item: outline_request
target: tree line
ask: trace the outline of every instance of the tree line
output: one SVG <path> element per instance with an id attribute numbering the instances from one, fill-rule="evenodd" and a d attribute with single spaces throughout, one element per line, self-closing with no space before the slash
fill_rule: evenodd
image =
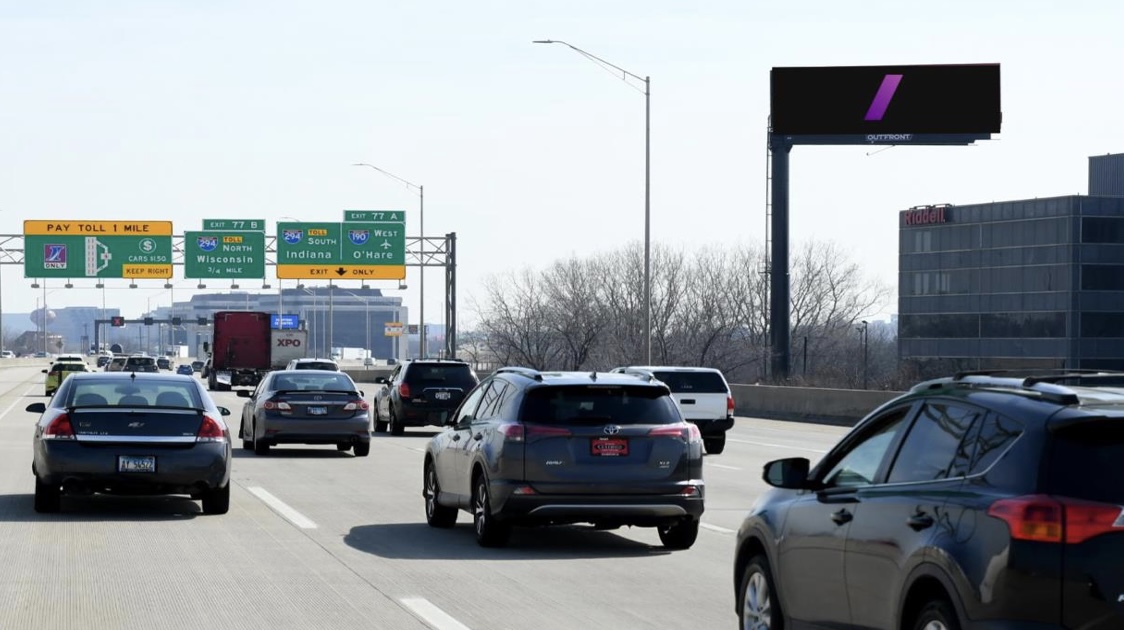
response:
<path id="1" fill-rule="evenodd" d="M 482 295 L 471 296 L 468 303 L 478 319 L 474 328 L 461 333 L 460 354 L 484 366 L 519 365 L 544 370 L 601 370 L 648 363 L 644 326 L 643 248 L 638 244 L 590 257 L 558 260 L 544 269 L 523 268 L 486 277 Z M 762 245 L 748 245 L 685 251 L 655 244 L 651 259 L 652 364 L 716 367 L 733 383 L 775 382 L 767 371 L 770 363 L 767 258 Z M 891 288 L 867 276 L 842 248 L 833 242 L 809 241 L 794 249 L 790 266 L 792 359 L 789 383 L 831 387 L 861 387 L 865 378 L 870 388 L 898 387 L 895 332 L 887 325 L 870 324 L 865 330 L 865 353 L 862 321 L 883 310 L 892 295 Z"/>

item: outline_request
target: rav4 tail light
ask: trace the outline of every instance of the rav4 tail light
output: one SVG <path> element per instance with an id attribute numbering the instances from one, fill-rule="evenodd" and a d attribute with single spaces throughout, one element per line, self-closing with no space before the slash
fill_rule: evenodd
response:
<path id="1" fill-rule="evenodd" d="M 68 415 L 64 413 L 58 416 L 52 420 L 42 434 L 42 439 L 55 440 L 67 439 L 72 440 L 77 439 L 71 422 Z"/>
<path id="2" fill-rule="evenodd" d="M 209 416 L 204 415 L 202 423 L 196 437 L 196 442 L 224 442 L 228 438 L 226 430 L 222 423 Z"/>
<path id="3" fill-rule="evenodd" d="M 701 433 L 696 425 L 689 423 L 678 423 L 654 428 L 649 431 L 648 435 L 652 437 L 665 436 L 678 437 L 689 443 L 692 443 L 701 441 Z"/>
<path id="4" fill-rule="evenodd" d="M 1028 495 L 995 501 L 989 508 L 988 514 L 1007 523 L 1013 539 L 1042 542 L 1078 544 L 1102 534 L 1124 531 L 1124 510 L 1121 506 L 1046 495 Z"/>
<path id="5" fill-rule="evenodd" d="M 404 382 L 399 385 L 398 391 L 401 398 L 409 398 L 411 395 L 411 391 L 409 385 Z"/>

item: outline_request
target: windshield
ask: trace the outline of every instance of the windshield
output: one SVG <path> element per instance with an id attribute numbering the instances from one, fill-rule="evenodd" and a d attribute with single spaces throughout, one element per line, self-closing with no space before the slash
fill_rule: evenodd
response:
<path id="1" fill-rule="evenodd" d="M 472 371 L 466 364 L 431 364 L 417 363 L 410 366 L 406 379 L 407 383 L 424 387 L 431 386 L 459 387 L 468 390 L 478 383 Z"/>
<path id="2" fill-rule="evenodd" d="M 205 407 L 197 389 L 192 383 L 167 382 L 160 380 L 130 380 L 104 378 L 84 379 L 77 378 L 71 380 L 74 384 L 61 406 L 83 407 L 88 406 L 107 406 L 140 407 L 150 406 L 199 409 Z"/>

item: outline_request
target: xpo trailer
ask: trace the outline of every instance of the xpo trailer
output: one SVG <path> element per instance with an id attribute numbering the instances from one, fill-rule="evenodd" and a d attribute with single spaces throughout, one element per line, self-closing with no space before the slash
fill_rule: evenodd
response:
<path id="1" fill-rule="evenodd" d="M 271 367 L 275 370 L 285 369 L 291 360 L 307 357 L 307 331 L 303 330 L 283 329 L 285 330 L 273 329 L 271 335 Z"/>

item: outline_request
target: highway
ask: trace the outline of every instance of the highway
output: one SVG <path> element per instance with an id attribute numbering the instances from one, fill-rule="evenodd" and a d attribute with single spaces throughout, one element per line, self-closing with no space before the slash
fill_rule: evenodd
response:
<path id="1" fill-rule="evenodd" d="M 653 529 L 592 530 L 584 527 L 517 529 L 507 549 L 483 549 L 476 544 L 467 512 L 452 531 L 431 529 L 425 524 L 421 486 L 422 451 L 432 431 L 408 431 L 404 437 L 373 436 L 370 457 L 358 458 L 330 447 L 281 446 L 264 458 L 234 447 L 231 512 L 221 516 L 202 516 L 198 503 L 184 498 L 64 498 L 62 514 L 41 516 L 32 510 L 31 437 L 36 414 L 25 413 L 24 406 L 45 399 L 39 367 L 14 366 L 0 369 L 0 629 L 260 628 L 264 629 L 365 628 L 458 630 L 736 628 L 731 580 L 734 533 L 756 497 L 767 487 L 760 479 L 761 464 L 774 458 L 804 456 L 816 460 L 847 430 L 840 427 L 739 418 L 723 455 L 706 457 L 707 501 L 697 544 L 687 551 L 665 552 Z M 225 391 L 213 394 L 217 403 L 230 409 L 231 432 L 236 435 L 243 399 Z M 364 384 L 369 401 L 376 385 Z"/>

